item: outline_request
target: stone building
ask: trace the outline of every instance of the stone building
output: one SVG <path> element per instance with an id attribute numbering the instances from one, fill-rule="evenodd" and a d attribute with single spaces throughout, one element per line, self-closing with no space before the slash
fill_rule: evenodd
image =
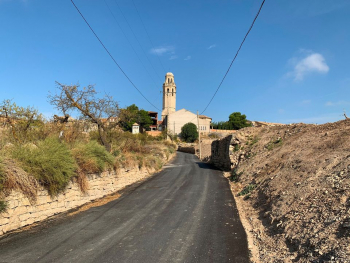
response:
<path id="1" fill-rule="evenodd" d="M 172 73 L 168 72 L 165 76 L 165 81 L 163 84 L 163 100 L 162 117 L 162 121 L 168 115 L 175 112 L 176 110 L 176 85 L 174 80 L 174 76 Z"/>
<path id="2" fill-rule="evenodd" d="M 162 129 L 166 128 L 170 134 L 174 134 L 178 135 L 181 133 L 181 129 L 185 124 L 190 122 L 195 124 L 198 129 L 198 121 L 199 123 L 199 133 L 209 133 L 210 131 L 211 118 L 204 115 L 200 115 L 197 121 L 197 115 L 185 109 L 183 109 L 176 111 L 176 91 L 177 93 L 176 85 L 174 79 L 174 75 L 168 71 L 165 76 L 165 81 L 163 84 L 163 97 L 162 120 Z"/>

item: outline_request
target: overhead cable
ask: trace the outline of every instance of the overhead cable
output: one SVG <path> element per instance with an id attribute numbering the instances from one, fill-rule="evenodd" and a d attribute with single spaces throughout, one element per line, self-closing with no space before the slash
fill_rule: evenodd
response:
<path id="1" fill-rule="evenodd" d="M 136 5 L 134 1 L 135 0 L 132 0 L 134 6 L 136 10 L 142 24 L 145 31 L 150 42 L 152 46 L 153 48 L 154 46 L 154 45 L 147 30 L 143 21 Z M 166 72 L 165 68 L 160 58 L 160 56 L 157 52 L 156 54 L 161 65 L 164 71 L 165 72 Z"/>
<path id="2" fill-rule="evenodd" d="M 161 79 L 162 79 L 157 73 L 157 72 L 154 67 L 152 63 L 147 55 L 147 54 L 143 48 L 141 44 L 133 30 L 127 19 L 119 5 L 117 1 L 115 0 L 114 1 L 119 9 L 127 24 L 130 29 L 130 30 L 134 36 L 140 47 L 144 53 L 148 61 L 152 67 L 156 75 Z"/>
<path id="3" fill-rule="evenodd" d="M 149 72 L 147 68 L 142 61 L 135 49 L 128 37 L 122 28 L 115 16 L 113 12 L 108 4 L 106 0 L 104 0 L 105 3 L 107 7 L 113 18 L 117 24 L 124 36 L 127 40 L 130 46 L 139 60 L 141 64 L 145 70 L 145 71 L 149 76 L 153 82 L 156 87 L 157 85 L 155 81 Z"/>
<path id="4" fill-rule="evenodd" d="M 213 100 L 220 88 L 230 70 L 232 65 L 236 59 L 243 45 L 253 26 L 258 17 L 263 6 L 265 2 L 265 0 L 263 0 L 261 5 L 250 27 L 246 34 L 237 51 L 226 72 L 224 76 L 216 90 L 214 94 L 205 108 L 200 114 L 203 114 L 207 109 Z"/>
<path id="5" fill-rule="evenodd" d="M 162 111 L 158 108 L 145 97 L 145 96 L 137 87 L 128 76 L 117 62 L 109 51 L 98 36 L 92 28 L 79 9 L 76 5 L 73 0 L 71 0 L 72 3 L 76 9 L 87 25 L 100 43 L 110 57 L 120 70 L 123 74 L 128 80 L 132 85 L 140 94 L 145 100 L 155 108 L 160 111 Z"/>

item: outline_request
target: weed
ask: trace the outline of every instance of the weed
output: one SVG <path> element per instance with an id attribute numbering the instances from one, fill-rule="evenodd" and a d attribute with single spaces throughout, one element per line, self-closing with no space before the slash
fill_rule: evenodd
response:
<path id="1" fill-rule="evenodd" d="M 85 173 L 79 168 L 78 167 L 76 181 L 82 193 L 87 193 L 87 192 L 89 188 L 89 184 Z"/>
<path id="2" fill-rule="evenodd" d="M 0 159 L 0 191 L 1 193 L 4 187 L 5 179 L 5 174 L 3 161 L 4 160 Z"/>
<path id="3" fill-rule="evenodd" d="M 237 173 L 237 169 L 236 168 L 231 171 L 231 176 L 230 174 L 229 180 L 233 182 L 237 182 L 242 174 L 243 174 L 243 172 Z"/>
<path id="4" fill-rule="evenodd" d="M 6 201 L 0 200 L 0 213 L 6 212 L 7 208 L 8 205 Z"/>
<path id="5" fill-rule="evenodd" d="M 252 140 L 250 144 L 251 145 L 253 145 L 259 141 L 259 139 L 256 135 Z"/>
<path id="6" fill-rule="evenodd" d="M 237 194 L 239 195 L 237 196 L 244 196 L 250 194 L 256 187 L 256 185 L 254 184 L 248 184 L 250 185 L 245 186 L 241 192 Z"/>
<path id="7" fill-rule="evenodd" d="M 283 143 L 281 138 L 280 137 L 275 140 L 270 141 L 265 147 L 268 149 L 266 150 L 270 150 L 269 151 L 275 148 L 276 147 L 283 145 L 281 144 Z"/>
<path id="8" fill-rule="evenodd" d="M 12 152 L 12 157 L 20 162 L 21 162 L 23 169 L 28 173 L 34 176 L 48 191 L 51 196 L 56 195 L 65 189 L 70 180 L 75 174 L 77 167 L 74 158 L 66 145 L 55 138 L 48 138 L 43 141 L 38 142 L 36 147 L 21 146 L 15 148 Z"/>
<path id="9" fill-rule="evenodd" d="M 97 141 L 89 141 L 91 142 L 77 144 L 75 148 L 72 149 L 72 153 L 80 169 L 85 173 L 93 173 L 102 172 L 108 167 L 113 167 L 114 159 L 113 155 L 107 152 L 104 146 L 100 145 Z"/>
<path id="10" fill-rule="evenodd" d="M 240 150 L 240 147 L 237 143 L 235 146 L 234 144 L 234 148 L 233 151 L 236 152 Z"/>
<path id="11" fill-rule="evenodd" d="M 218 139 L 221 137 L 216 133 L 210 133 L 208 136 L 209 138 L 214 139 Z"/>

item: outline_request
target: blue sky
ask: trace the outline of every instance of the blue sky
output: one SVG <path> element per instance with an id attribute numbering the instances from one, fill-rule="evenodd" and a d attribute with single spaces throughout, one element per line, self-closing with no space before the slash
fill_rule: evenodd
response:
<path id="1" fill-rule="evenodd" d="M 322 123 L 343 119 L 343 109 L 350 115 L 350 2 L 346 0 L 267 0 L 257 21 L 217 95 L 204 114 L 212 117 L 214 121 L 225 121 L 232 112 L 238 111 L 244 113 L 251 120 L 287 123 L 297 122 Z M 165 74 L 168 70 L 174 74 L 177 87 L 177 109 L 185 108 L 194 112 L 203 110 L 216 90 L 262 2 L 254 0 L 175 0 L 75 0 L 76 4 L 100 38 L 129 77 L 151 102 L 161 109 L 163 104 L 161 92 Z M 0 100 L 10 99 L 22 106 L 34 106 L 48 117 L 57 112 L 47 101 L 48 92 L 55 92 L 55 80 L 68 85 L 79 83 L 82 87 L 92 83 L 99 92 L 111 94 L 123 108 L 133 103 L 146 110 L 155 110 L 130 84 L 101 46 L 69 0 L 0 0 Z M 138 14 L 137 9 L 149 35 L 149 39 Z"/>

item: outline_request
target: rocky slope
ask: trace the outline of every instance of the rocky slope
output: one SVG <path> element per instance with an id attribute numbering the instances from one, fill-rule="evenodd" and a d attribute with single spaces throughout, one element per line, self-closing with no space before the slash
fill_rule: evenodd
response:
<path id="1" fill-rule="evenodd" d="M 257 248 L 256 260 L 262 262 L 350 262 L 350 119 L 322 125 L 314 125 L 298 124 L 270 127 L 246 128 L 236 132 L 231 142 L 230 152 L 233 170 L 229 176 L 237 199 L 242 209 L 241 216 L 248 222 L 253 241 Z"/>

